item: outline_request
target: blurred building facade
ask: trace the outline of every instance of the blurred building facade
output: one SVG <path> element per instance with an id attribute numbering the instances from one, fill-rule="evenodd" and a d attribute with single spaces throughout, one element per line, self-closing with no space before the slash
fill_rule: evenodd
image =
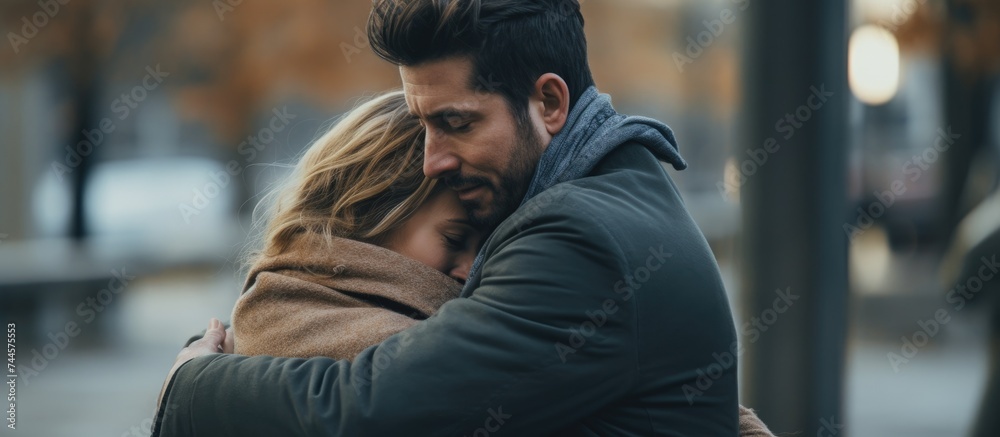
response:
<path id="1" fill-rule="evenodd" d="M 179 342 L 198 329 L 201 315 L 225 317 L 238 292 L 238 254 L 248 237 L 252 209 L 261 194 L 280 180 L 303 149 L 361 97 L 400 86 L 397 70 L 370 53 L 364 33 L 370 2 L 299 0 L 284 2 L 105 0 L 41 1 L 0 4 L 0 25 L 9 45 L 0 49 L 0 175 L 0 316 L 23 325 L 26 359 L 69 320 L 77 320 L 76 304 L 93 296 L 124 267 L 136 280 L 104 317 L 38 380 L 29 403 L 53 401 L 51 413 L 25 413 L 37 435 L 82 428 L 80 435 L 118 433 L 143 422 L 145 409 L 119 419 L 71 398 L 92 389 L 106 406 L 147 402 L 176 351 L 170 337 Z M 959 258 L 976 244 L 960 223 L 995 194 L 1000 172 L 1000 97 L 995 86 L 1000 63 L 1000 14 L 994 0 L 854 0 L 822 3 L 843 8 L 842 53 L 829 55 L 847 76 L 854 48 L 849 46 L 859 28 L 874 28 L 876 38 L 859 45 L 858 59 L 898 60 L 862 74 L 889 97 L 876 102 L 856 89 L 835 89 L 844 100 L 842 190 L 846 199 L 836 231 L 847 248 L 845 286 L 836 289 L 849 305 L 831 316 L 845 319 L 846 343 L 835 360 L 844 360 L 843 417 L 833 418 L 850 435 L 961 435 L 970 431 L 987 378 L 985 311 L 951 311 L 952 321 L 899 371 L 889 359 L 936 309 L 951 308 L 944 297 L 961 275 Z M 757 290 L 744 279 L 753 262 L 743 249 L 749 230 L 744 219 L 747 186 L 770 170 L 752 150 L 766 147 L 767 136 L 783 137 L 795 122 L 778 123 L 798 107 L 757 114 L 745 104 L 754 91 L 749 47 L 763 33 L 758 2 L 751 0 L 582 0 L 592 67 L 598 85 L 622 112 L 660 118 L 674 129 L 690 169 L 672 174 L 722 266 L 740 328 L 755 316 L 747 297 L 774 290 Z M 132 393 L 68 382 L 97 371 L 108 381 L 128 367 L 143 388 Z M 787 348 L 754 360 L 798 360 L 801 352 Z M 806 67 L 792 62 L 772 70 L 793 78 Z M 929 151 L 942 140 L 950 146 L 931 161 Z M 905 185 L 889 204 L 884 198 L 897 181 Z M 773 43 L 774 59 L 794 44 Z M 793 215 L 808 205 L 777 204 Z M 801 241 L 788 240 L 781 246 L 804 251 Z M 774 431 L 816 433 L 822 425 L 814 429 L 778 429 Z M 113 346 L 125 330 L 126 350 Z M 875 49 L 896 46 L 896 58 Z M 747 119 L 769 121 L 747 130 Z M 806 102 L 812 90 L 793 90 Z M 753 348 L 746 331 L 741 328 L 741 341 Z M 184 316 L 185 307 L 207 307 Z M 777 321 L 798 324 L 798 315 Z M 767 396 L 797 396 L 780 390 Z"/>

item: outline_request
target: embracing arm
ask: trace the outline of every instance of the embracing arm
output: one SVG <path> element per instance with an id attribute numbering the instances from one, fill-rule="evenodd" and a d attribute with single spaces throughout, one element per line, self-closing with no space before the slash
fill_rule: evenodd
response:
<path id="1" fill-rule="evenodd" d="M 483 266 L 482 281 L 471 297 L 447 302 L 435 316 L 362 352 L 352 363 L 325 358 L 293 359 L 212 355 L 195 359 L 178 368 L 162 403 L 173 406 L 160 416 L 159 435 L 239 435 L 267 433 L 309 435 L 447 434 L 464 435 L 485 427 L 492 434 L 546 434 L 576 422 L 625 394 L 633 382 L 635 359 L 633 301 L 626 303 L 580 343 L 572 338 L 609 299 L 614 298 L 613 286 L 621 269 L 612 253 L 616 247 L 600 225 L 566 216 L 541 217 L 498 249 Z"/>

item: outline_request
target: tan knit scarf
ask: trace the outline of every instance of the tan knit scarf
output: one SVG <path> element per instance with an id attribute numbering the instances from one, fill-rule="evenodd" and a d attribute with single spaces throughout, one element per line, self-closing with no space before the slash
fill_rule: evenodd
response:
<path id="1" fill-rule="evenodd" d="M 344 238 L 335 238 L 331 241 L 314 234 L 303 234 L 282 254 L 262 259 L 252 267 L 232 315 L 236 354 L 307 358 L 321 356 L 349 360 L 368 347 L 374 345 L 428 317 L 447 301 L 459 296 L 461 285 L 453 279 L 419 262 L 384 248 Z"/>

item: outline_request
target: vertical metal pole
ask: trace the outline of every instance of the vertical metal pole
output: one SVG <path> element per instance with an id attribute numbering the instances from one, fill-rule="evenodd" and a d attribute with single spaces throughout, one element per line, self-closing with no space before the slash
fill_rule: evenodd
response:
<path id="1" fill-rule="evenodd" d="M 100 117 L 95 112 L 96 84 L 99 79 L 95 66 L 99 61 L 93 47 L 95 43 L 91 33 L 93 29 L 93 6 L 84 8 L 76 23 L 77 49 L 69 55 L 70 71 L 73 81 L 74 121 L 69 144 L 71 148 L 76 148 L 78 143 L 88 140 L 84 135 L 84 130 L 96 128 Z M 98 146 L 95 144 L 93 153 L 89 157 L 84 157 L 79 165 L 70 176 L 72 202 L 69 235 L 73 240 L 82 240 L 87 236 L 88 226 L 86 222 L 85 205 L 87 183 L 98 152 Z"/>
<path id="2" fill-rule="evenodd" d="M 755 409 L 774 432 L 799 432 L 803 435 L 844 436 L 842 408 L 848 292 L 847 271 L 847 235 L 842 228 L 848 216 L 846 197 L 846 104 L 849 94 L 846 78 L 847 3 L 841 0 L 770 0 L 754 2 L 747 10 L 748 37 L 744 53 L 744 106 L 742 110 L 742 142 L 736 156 L 746 180 L 741 185 L 743 282 L 747 323 L 756 318 L 757 337 L 741 335 L 746 351 L 743 360 L 744 403 Z M 763 164 L 742 166 L 747 160 L 760 159 L 762 147 L 768 158 Z M 767 152 L 768 138 L 777 142 L 778 150 Z M 782 299 L 779 289 L 794 297 Z"/>

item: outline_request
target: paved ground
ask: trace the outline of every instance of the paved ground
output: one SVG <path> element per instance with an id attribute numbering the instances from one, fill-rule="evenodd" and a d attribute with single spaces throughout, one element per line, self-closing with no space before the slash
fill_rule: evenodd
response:
<path id="1" fill-rule="evenodd" d="M 237 285 L 232 273 L 215 274 L 190 273 L 138 281 L 112 305 L 116 311 L 100 315 L 107 318 L 110 337 L 105 346 L 72 343 L 26 387 L 21 386 L 18 431 L 3 429 L 0 435 L 47 436 L 134 436 L 149 435 L 140 427 L 148 426 L 155 396 L 180 343 L 190 334 L 201 329 L 210 316 L 227 317 L 236 296 Z M 911 436 L 960 436 L 965 433 L 975 412 L 985 370 L 984 355 L 975 320 L 950 324 L 948 334 L 937 337 L 937 344 L 926 347 L 899 373 L 893 372 L 885 355 L 899 346 L 890 342 L 852 342 L 848 367 L 846 434 L 854 437 Z M 803 432 L 800 437 L 812 436 L 815 432 Z M 27 359 L 31 351 L 19 351 Z"/>

